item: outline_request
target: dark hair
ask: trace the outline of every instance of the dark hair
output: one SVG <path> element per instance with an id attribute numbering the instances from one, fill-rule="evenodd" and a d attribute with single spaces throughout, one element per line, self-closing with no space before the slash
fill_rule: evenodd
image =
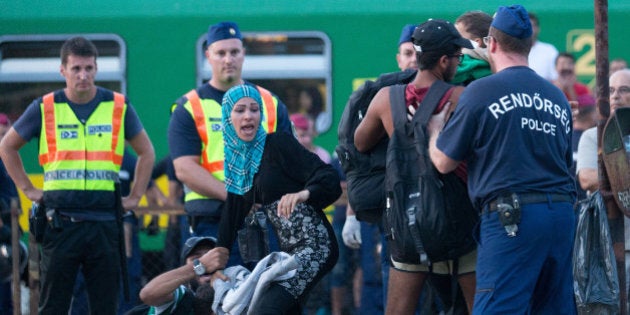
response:
<path id="1" fill-rule="evenodd" d="M 436 66 L 440 58 L 445 55 L 451 56 L 458 52 L 462 48 L 459 46 L 451 43 L 443 45 L 442 49 L 432 51 L 420 52 L 416 52 L 416 58 L 419 70 L 423 70 L 432 69 Z"/>
<path id="2" fill-rule="evenodd" d="M 308 110 L 307 114 L 316 120 L 318 114 L 324 110 L 324 105 L 323 98 L 319 90 L 316 86 L 309 86 L 305 88 L 299 93 L 305 92 L 304 93 L 308 94 L 312 102 L 311 106 Z"/>
<path id="3" fill-rule="evenodd" d="M 575 62 L 575 56 L 574 58 L 573 54 L 566 52 L 563 52 L 559 53 L 555 60 L 555 64 L 557 65 L 560 58 L 567 58 L 571 59 L 574 64 Z"/>
<path id="4" fill-rule="evenodd" d="M 83 37 L 74 37 L 67 40 L 64 43 L 61 48 L 60 53 L 61 60 L 63 65 L 66 65 L 68 60 L 68 56 L 72 55 L 84 57 L 93 57 L 97 58 L 98 52 L 95 45 L 89 40 Z"/>
<path id="5" fill-rule="evenodd" d="M 496 28 L 491 26 L 489 30 L 489 36 L 494 37 L 497 42 L 501 44 L 502 49 L 506 52 L 510 53 L 514 53 L 526 56 L 528 55 L 530 51 L 533 44 L 533 38 L 532 36 L 522 39 L 517 38 L 509 35 L 502 31 Z"/>
<path id="6" fill-rule="evenodd" d="M 488 35 L 489 28 L 492 22 L 492 17 L 488 14 L 482 11 L 477 10 L 466 12 L 458 17 L 455 22 L 456 24 L 461 23 L 464 27 L 467 32 L 475 36 L 475 38 L 482 38 Z"/>
<path id="7" fill-rule="evenodd" d="M 193 310 L 195 315 L 207 315 L 212 313 L 212 307 L 214 299 L 215 293 L 213 286 L 209 283 L 206 283 L 199 286 L 195 292 L 193 303 Z"/>
<path id="8" fill-rule="evenodd" d="M 535 25 L 540 26 L 538 17 L 537 16 L 537 15 L 531 12 L 528 12 L 529 19 L 531 20 L 532 24 L 537 24 Z"/>

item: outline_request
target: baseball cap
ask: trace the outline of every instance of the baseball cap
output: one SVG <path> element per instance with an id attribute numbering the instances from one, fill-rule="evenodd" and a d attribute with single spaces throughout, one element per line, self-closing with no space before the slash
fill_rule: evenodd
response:
<path id="1" fill-rule="evenodd" d="M 216 239 L 213 237 L 191 237 L 187 239 L 182 248 L 180 259 L 182 264 L 183 264 L 188 256 L 194 251 L 197 246 L 207 245 L 213 249 L 216 245 Z"/>
<path id="2" fill-rule="evenodd" d="M 412 36 L 414 31 L 416 27 L 416 25 L 412 24 L 408 24 L 403 27 L 399 40 L 398 45 L 399 46 L 403 43 L 412 41 Z"/>
<path id="3" fill-rule="evenodd" d="M 513 5 L 511 6 L 500 6 L 494 16 L 491 26 L 513 37 L 521 39 L 529 38 L 533 33 L 530 19 L 527 10 L 521 5 Z"/>
<path id="4" fill-rule="evenodd" d="M 217 41 L 221 40 L 230 39 L 234 38 L 242 40 L 242 36 L 237 24 L 233 22 L 226 21 L 224 22 L 220 22 L 216 24 L 210 26 L 207 35 L 207 40 L 206 45 L 209 45 Z"/>
<path id="5" fill-rule="evenodd" d="M 449 21 L 437 19 L 429 19 L 429 20 L 419 25 L 413 32 L 412 41 L 417 52 L 437 51 L 443 48 L 448 44 L 453 44 L 465 48 L 474 49 L 470 41 L 470 40 L 463 38 L 456 29 Z"/>

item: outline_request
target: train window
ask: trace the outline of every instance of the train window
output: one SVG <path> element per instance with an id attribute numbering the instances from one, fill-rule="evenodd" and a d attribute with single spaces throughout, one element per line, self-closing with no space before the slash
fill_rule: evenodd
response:
<path id="1" fill-rule="evenodd" d="M 5 112 L 14 120 L 18 118 L 32 101 L 46 93 L 65 87 L 65 80 L 59 73 L 60 60 L 59 51 L 65 40 L 76 35 L 70 34 L 58 35 L 12 35 L 0 36 L 0 96 L 0 112 Z M 126 46 L 121 37 L 113 34 L 80 34 L 93 42 L 99 51 L 96 84 L 112 90 L 126 92 Z"/>
<path id="2" fill-rule="evenodd" d="M 301 112 L 309 113 L 316 120 L 316 130 L 321 133 L 326 131 L 330 128 L 332 121 L 332 108 L 331 47 L 330 40 L 326 34 L 316 31 L 291 32 L 244 32 L 244 46 L 246 50 L 246 55 L 243 67 L 243 78 L 260 85 L 275 93 L 286 105 L 290 113 Z M 202 34 L 198 41 L 197 66 L 197 84 L 209 81 L 213 71 L 204 56 L 206 34 Z"/>

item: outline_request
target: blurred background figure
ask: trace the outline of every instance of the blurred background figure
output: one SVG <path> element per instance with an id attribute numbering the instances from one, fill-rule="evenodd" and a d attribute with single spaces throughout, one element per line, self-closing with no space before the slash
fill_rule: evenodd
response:
<path id="1" fill-rule="evenodd" d="M 399 69 L 403 71 L 409 69 L 417 69 L 417 63 L 415 51 L 411 39 L 412 35 L 416 27 L 416 24 L 407 24 L 402 29 L 398 44 L 398 52 L 396 55 L 396 59 Z"/>
<path id="2" fill-rule="evenodd" d="M 12 314 L 13 312 L 11 281 L 12 269 L 11 246 L 11 211 L 19 211 L 20 207 L 18 193 L 15 184 L 9 176 L 1 159 L 0 160 L 0 245 L 8 250 L 5 254 L 0 251 L 0 314 Z M 6 114 L 0 112 L 0 142 L 11 126 L 11 122 Z"/>
<path id="3" fill-rule="evenodd" d="M 538 16 L 529 11 L 529 18 L 532 26 L 533 32 L 532 38 L 534 42 L 528 57 L 528 64 L 537 74 L 550 81 L 555 79 L 557 76 L 554 65 L 559 51 L 551 44 L 538 40 L 540 32 L 540 26 Z"/>
<path id="4" fill-rule="evenodd" d="M 572 140 L 573 158 L 574 162 L 577 162 L 578 145 L 581 137 L 584 131 L 596 126 L 597 113 L 596 108 L 596 99 L 590 94 L 586 94 L 578 97 L 578 109 L 573 111 L 573 136 Z M 586 198 L 586 191 L 582 189 L 576 176 L 577 197 L 577 201 Z M 574 163 L 572 170 L 573 174 L 575 174 L 576 164 Z"/>
<path id="5" fill-rule="evenodd" d="M 319 156 L 321 160 L 328 164 L 331 162 L 331 157 L 330 153 L 323 148 L 314 144 L 313 140 L 318 136 L 315 130 L 313 118 L 301 113 L 296 113 L 291 115 L 290 114 L 290 119 L 293 124 L 295 128 L 296 135 L 299 143 L 312 152 Z"/>
<path id="6" fill-rule="evenodd" d="M 627 62 L 625 59 L 621 58 L 615 58 L 610 62 L 610 66 L 609 75 L 611 75 L 615 72 L 622 69 L 627 69 L 628 67 Z"/>
<path id="7" fill-rule="evenodd" d="M 555 68 L 558 75 L 556 79 L 552 81 L 559 89 L 561 89 L 569 101 L 577 101 L 579 96 L 591 94 L 590 89 L 584 84 L 577 81 L 577 77 L 575 71 L 575 57 L 571 54 L 567 52 L 562 52 L 557 56 L 555 63 Z"/>

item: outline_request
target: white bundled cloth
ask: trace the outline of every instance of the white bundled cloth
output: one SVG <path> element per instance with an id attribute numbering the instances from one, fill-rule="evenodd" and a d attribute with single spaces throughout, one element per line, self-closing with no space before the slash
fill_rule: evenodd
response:
<path id="1" fill-rule="evenodd" d="M 261 260 L 257 264 L 252 272 L 241 266 L 235 266 L 227 268 L 222 272 L 230 279 L 226 282 L 217 278 L 213 284 L 215 295 L 212 309 L 216 315 L 230 314 L 228 315 L 253 314 L 261 294 L 272 282 L 285 280 L 294 277 L 299 264 L 297 258 L 293 255 L 283 252 L 272 252 Z"/>

